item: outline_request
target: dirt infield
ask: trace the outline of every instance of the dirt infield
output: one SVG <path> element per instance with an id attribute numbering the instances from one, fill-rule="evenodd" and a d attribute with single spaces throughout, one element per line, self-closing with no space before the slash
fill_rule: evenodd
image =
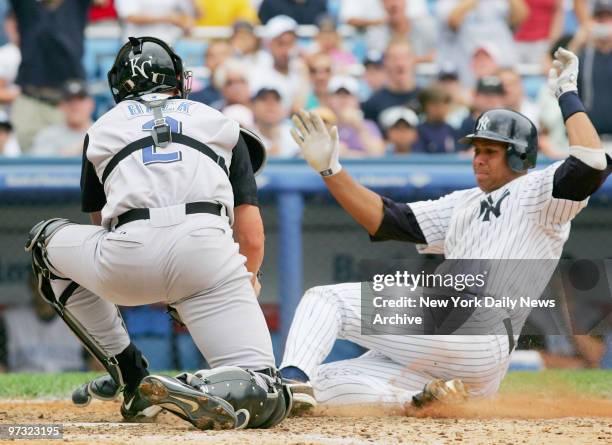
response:
<path id="1" fill-rule="evenodd" d="M 352 408 L 322 410 L 308 417 L 290 418 L 272 430 L 222 431 L 197 431 L 189 424 L 167 413 L 160 414 L 156 423 L 142 424 L 122 424 L 118 402 L 106 403 L 94 402 L 85 408 L 76 408 L 68 401 L 12 401 L 0 402 L 0 423 L 60 423 L 64 425 L 64 439 L 57 441 L 30 441 L 34 444 L 51 443 L 84 444 L 243 444 L 395 444 L 399 443 L 430 444 L 452 443 L 457 444 L 612 444 L 612 400 L 563 398 L 533 400 L 523 396 L 506 395 L 491 401 L 474 401 L 462 406 L 431 407 L 419 412 L 410 413 L 419 417 L 408 417 L 399 413 L 383 413 L 373 408 Z M 0 443 L 22 444 L 28 442 L 20 440 Z"/>

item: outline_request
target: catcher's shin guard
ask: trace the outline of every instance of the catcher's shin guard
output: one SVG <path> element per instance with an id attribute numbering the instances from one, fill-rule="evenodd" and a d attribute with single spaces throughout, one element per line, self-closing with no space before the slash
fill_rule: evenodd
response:
<path id="1" fill-rule="evenodd" d="M 56 312 L 64 321 L 85 347 L 105 368 L 117 383 L 122 387 L 126 385 L 117 358 L 108 354 L 104 350 L 75 317 L 66 309 L 66 303 L 70 297 L 79 286 L 77 283 L 58 275 L 58 271 L 54 268 L 48 259 L 47 250 L 48 241 L 61 229 L 73 223 L 65 219 L 55 218 L 39 222 L 29 232 L 25 247 L 26 252 L 31 252 L 33 272 L 36 278 L 38 290 L 42 298 L 52 305 Z M 68 285 L 60 296 L 56 296 L 50 282 L 57 279 L 67 281 Z"/>
<path id="2" fill-rule="evenodd" d="M 286 385 L 282 383 L 280 377 L 274 369 L 255 371 L 247 370 L 237 367 L 226 366 L 213 369 L 199 371 L 194 374 L 184 373 L 176 377 L 181 381 L 205 393 L 222 399 L 230 403 L 236 412 L 238 419 L 244 419 L 238 427 L 259 428 L 269 428 L 275 426 L 288 416 L 291 406 L 291 394 Z"/>

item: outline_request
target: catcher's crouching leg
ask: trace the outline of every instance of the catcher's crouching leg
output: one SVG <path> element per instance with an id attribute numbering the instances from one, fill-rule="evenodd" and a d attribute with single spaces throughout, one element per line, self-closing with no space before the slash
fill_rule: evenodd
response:
<path id="1" fill-rule="evenodd" d="M 152 403 L 157 403 L 200 429 L 263 428 L 269 428 L 278 424 L 289 414 L 291 407 L 291 393 L 277 374 L 276 370 L 270 369 L 255 371 L 247 370 L 237 367 L 224 366 L 215 369 L 198 371 L 196 374 L 182 373 L 176 379 L 154 375 L 144 378 L 138 390 L 142 397 Z"/>
<path id="2" fill-rule="evenodd" d="M 148 374 L 146 361 L 138 349 L 131 343 L 122 351 L 118 354 L 109 354 L 104 348 L 88 331 L 67 307 L 67 303 L 80 286 L 75 282 L 62 276 L 61 272 L 54 267 L 49 260 L 47 252 L 48 243 L 57 232 L 67 226 L 75 224 L 65 219 L 56 218 L 38 222 L 29 232 L 25 248 L 32 256 L 32 266 L 40 295 L 54 308 L 56 312 L 85 347 L 104 367 L 110 375 L 98 378 L 78 389 L 72 397 L 76 404 L 87 405 L 92 397 L 110 400 L 114 399 L 123 389 L 124 397 L 129 394 L 131 399 L 135 398 L 136 390 L 141 380 Z M 152 416 L 161 410 L 136 400 L 129 403 L 127 411 L 122 405 L 122 413 L 127 419 L 141 415 Z M 51 283 L 64 283 L 55 289 L 64 288 L 58 296 Z M 117 317 L 121 317 L 117 309 Z"/>

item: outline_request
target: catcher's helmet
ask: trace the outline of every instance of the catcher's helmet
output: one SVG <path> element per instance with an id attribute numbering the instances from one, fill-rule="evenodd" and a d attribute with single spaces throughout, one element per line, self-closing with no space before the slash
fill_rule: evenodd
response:
<path id="1" fill-rule="evenodd" d="M 535 166 L 537 157 L 538 143 L 537 129 L 533 123 L 525 116 L 515 111 L 503 109 L 493 109 L 483 113 L 476 121 L 474 132 L 460 139 L 459 143 L 470 143 L 475 139 L 483 139 L 508 143 L 507 162 L 511 169 L 517 172 L 522 172 Z"/>
<path id="2" fill-rule="evenodd" d="M 108 73 L 108 81 L 115 103 L 128 99 L 134 99 L 143 95 L 170 90 L 177 89 L 181 98 L 186 98 L 189 92 L 191 73 L 184 72 L 182 59 L 162 40 L 151 37 L 130 37 L 128 41 L 119 51 L 112 67 Z"/>

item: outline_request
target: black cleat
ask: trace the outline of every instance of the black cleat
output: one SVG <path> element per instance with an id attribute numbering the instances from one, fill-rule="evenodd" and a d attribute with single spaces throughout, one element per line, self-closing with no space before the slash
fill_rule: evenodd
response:
<path id="1" fill-rule="evenodd" d="M 72 400 L 74 404 L 83 407 L 88 405 L 92 399 L 98 399 L 104 401 L 111 401 L 117 399 L 120 393 L 120 387 L 109 374 L 105 374 L 90 381 L 82 385 L 73 391 L 72 396 Z"/>
<path id="2" fill-rule="evenodd" d="M 248 421 L 248 417 L 242 418 L 242 414 L 237 414 L 229 403 L 218 397 L 207 394 L 183 383 L 179 380 L 171 377 L 156 375 L 145 376 L 140 384 L 137 392 L 143 401 L 163 408 L 189 422 L 197 428 L 203 430 L 213 429 L 217 430 L 226 429 L 233 429 L 245 426 Z"/>
<path id="3" fill-rule="evenodd" d="M 290 410 L 290 416 L 299 416 L 313 410 L 317 405 L 313 388 L 310 382 L 305 382 L 297 380 L 285 378 L 281 380 L 285 383 L 292 394 L 292 404 Z"/>
<path id="4" fill-rule="evenodd" d="M 161 412 L 162 408 L 152 403 L 142 396 L 138 388 L 135 391 L 131 392 L 124 391 L 124 396 L 120 411 L 124 419 L 129 422 L 142 422 L 151 421 L 155 416 Z"/>

